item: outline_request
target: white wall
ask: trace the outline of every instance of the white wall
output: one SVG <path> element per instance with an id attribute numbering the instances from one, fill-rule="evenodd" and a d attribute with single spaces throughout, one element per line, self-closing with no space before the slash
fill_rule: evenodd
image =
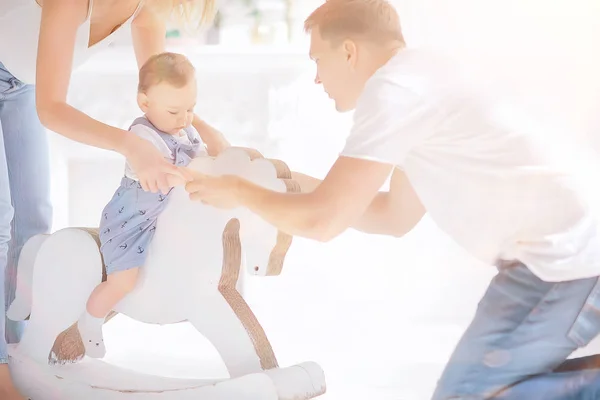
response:
<path id="1" fill-rule="evenodd" d="M 597 39 L 600 34 L 600 27 L 597 23 L 600 12 L 600 2 L 593 0 L 459 0 L 448 2 L 441 0 L 394 0 L 403 19 L 409 43 L 432 45 L 456 55 L 466 66 L 479 73 L 484 82 L 493 79 L 506 90 L 518 98 L 540 117 L 571 127 L 576 136 L 588 139 L 598 122 L 596 106 L 600 100 L 600 78 L 597 73 L 600 63 Z"/>

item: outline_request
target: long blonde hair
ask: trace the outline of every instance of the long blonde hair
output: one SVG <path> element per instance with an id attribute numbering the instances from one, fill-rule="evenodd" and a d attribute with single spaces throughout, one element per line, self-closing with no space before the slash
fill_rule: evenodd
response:
<path id="1" fill-rule="evenodd" d="M 186 32 L 194 33 L 209 25 L 213 22 L 217 9 L 216 0 L 147 0 L 150 6 L 167 20 Z"/>

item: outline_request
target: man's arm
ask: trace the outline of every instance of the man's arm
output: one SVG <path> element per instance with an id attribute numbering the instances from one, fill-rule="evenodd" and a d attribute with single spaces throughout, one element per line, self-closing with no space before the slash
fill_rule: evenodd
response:
<path id="1" fill-rule="evenodd" d="M 235 197 L 245 206 L 284 232 L 298 236 L 302 236 L 321 241 L 329 241 L 357 222 L 377 194 L 392 169 L 392 165 L 356 158 L 340 157 L 333 166 L 323 182 L 311 192 L 295 194 L 275 192 L 244 180 L 232 178 L 236 183 L 234 187 Z M 193 198 L 197 187 L 203 187 L 203 182 L 193 183 L 187 184 Z M 208 181 L 206 186 L 213 186 Z M 198 198 L 204 197 L 200 192 Z M 209 192 L 212 187 L 206 187 Z"/>
<path id="2" fill-rule="evenodd" d="M 422 218 L 425 213 L 425 209 L 421 203 L 407 177 L 401 170 L 395 169 L 391 177 L 390 188 L 388 192 L 378 192 L 362 216 L 351 227 L 364 233 L 387 235 L 399 237 L 411 231 Z M 293 171 L 292 178 L 298 182 L 303 192 L 312 192 L 321 184 L 322 180 Z"/>

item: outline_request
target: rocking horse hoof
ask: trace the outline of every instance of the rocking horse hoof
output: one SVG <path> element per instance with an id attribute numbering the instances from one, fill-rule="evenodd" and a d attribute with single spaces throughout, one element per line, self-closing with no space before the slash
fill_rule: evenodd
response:
<path id="1" fill-rule="evenodd" d="M 31 293 L 27 289 L 32 279 L 35 259 L 41 246 L 50 235 L 45 234 L 41 234 L 35 236 L 28 240 L 21 251 L 18 263 L 17 288 L 15 299 L 10 305 L 6 314 L 9 319 L 13 321 L 22 321 L 27 319 L 31 313 L 32 303 Z"/>
<path id="2" fill-rule="evenodd" d="M 286 368 L 277 368 L 265 372 L 271 379 L 277 389 L 278 399 L 292 400 L 309 399 L 315 398 L 326 393 L 325 374 L 319 365 L 313 362 L 307 362 Z"/>
<path id="3" fill-rule="evenodd" d="M 19 298 L 14 301 L 10 306 L 6 313 L 7 318 L 13 321 L 23 321 L 28 318 L 30 313 L 31 305 L 24 302 Z"/>

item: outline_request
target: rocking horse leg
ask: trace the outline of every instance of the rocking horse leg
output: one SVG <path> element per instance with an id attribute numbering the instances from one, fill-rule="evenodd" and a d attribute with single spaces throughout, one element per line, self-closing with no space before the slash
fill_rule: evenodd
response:
<path id="1" fill-rule="evenodd" d="M 220 296 L 204 297 L 201 305 L 196 304 L 195 317 L 188 320 L 194 327 L 211 342 L 220 355 L 232 379 L 245 375 L 262 371 L 261 361 L 255 350 L 254 345 L 244 327 L 224 298 Z"/>
<path id="2" fill-rule="evenodd" d="M 87 298 L 93 289 L 101 279 L 101 260 L 97 244 L 86 231 L 69 228 L 57 232 L 49 236 L 40 247 L 35 262 L 34 274 L 31 287 L 32 291 L 31 314 L 29 323 L 17 348 L 30 358 L 40 363 L 48 363 L 50 353 L 58 335 L 75 322 L 84 309 Z"/>
<path id="3" fill-rule="evenodd" d="M 236 288 L 240 273 L 241 259 L 241 244 L 239 235 L 240 223 L 237 219 L 233 219 L 227 223 L 222 236 L 223 250 L 223 261 L 221 278 L 218 287 L 218 292 L 211 296 L 203 296 L 201 301 L 189 315 L 195 315 L 189 321 L 212 343 L 220 354 L 232 378 L 277 367 L 277 362 L 271 346 L 260 324 Z"/>
<path id="4" fill-rule="evenodd" d="M 34 236 L 26 242 L 23 248 L 18 262 L 17 275 L 17 283 L 15 299 L 10 305 L 6 314 L 9 319 L 15 321 L 22 321 L 27 319 L 31 313 L 32 299 L 32 286 L 35 260 L 40 248 L 49 235 L 44 234 Z"/>
<path id="5" fill-rule="evenodd" d="M 76 322 L 60 334 L 55 341 L 51 352 L 52 356 L 51 363 L 61 364 L 74 363 L 82 359 L 85 354 L 85 349 Z M 98 247 L 100 247 L 100 243 L 98 229 L 86 228 L 76 228 L 78 229 L 87 232 L 95 241 Z M 107 316 L 104 323 L 106 323 L 119 313 L 112 311 Z M 107 281 L 107 276 L 105 267 L 102 267 L 102 282 Z"/>

